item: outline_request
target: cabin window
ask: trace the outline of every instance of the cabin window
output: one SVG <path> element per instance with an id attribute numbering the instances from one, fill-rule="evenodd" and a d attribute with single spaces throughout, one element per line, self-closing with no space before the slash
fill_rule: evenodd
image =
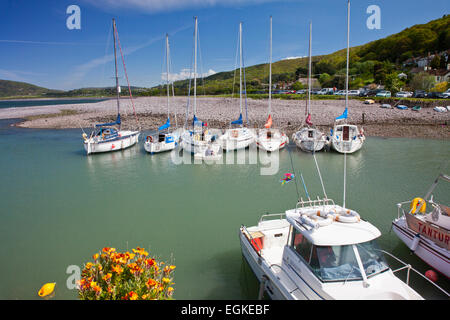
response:
<path id="1" fill-rule="evenodd" d="M 308 133 L 308 138 L 313 138 L 314 134 L 312 130 L 309 130 Z"/>
<path id="2" fill-rule="evenodd" d="M 303 236 L 300 232 L 295 229 L 294 228 L 291 246 L 293 250 L 297 252 L 309 265 L 310 262 L 312 245 L 307 238 Z"/>
<path id="3" fill-rule="evenodd" d="M 348 126 L 344 126 L 343 129 L 343 140 L 345 141 L 349 141 L 349 134 L 350 128 Z"/>
<path id="4" fill-rule="evenodd" d="M 368 242 L 359 244 L 356 245 L 367 277 L 371 276 L 389 269 L 389 267 L 382 252 L 379 247 L 377 242 L 374 240 Z"/>

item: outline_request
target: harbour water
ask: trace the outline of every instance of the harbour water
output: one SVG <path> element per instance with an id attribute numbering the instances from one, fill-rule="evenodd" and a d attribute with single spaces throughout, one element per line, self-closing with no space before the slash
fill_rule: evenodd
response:
<path id="1" fill-rule="evenodd" d="M 85 99 L 81 98 L 79 99 L 31 99 L 19 100 L 21 99 L 15 100 L 0 100 L 0 108 L 26 107 L 37 106 L 55 105 L 74 104 L 81 104 L 94 103 L 106 100 L 101 98 L 87 98 Z"/>
<path id="2" fill-rule="evenodd" d="M 279 169 L 275 175 L 261 175 L 261 164 L 174 164 L 170 153 L 151 155 L 144 151 L 142 143 L 129 149 L 112 153 L 86 156 L 82 145 L 81 130 L 41 130 L 10 127 L 11 120 L 0 120 L 0 213 L 1 217 L 0 232 L 0 299 L 38 299 L 37 292 L 45 282 L 57 282 L 56 299 L 77 299 L 77 291 L 67 289 L 67 268 L 72 265 L 81 266 L 91 260 L 91 256 L 105 246 L 114 247 L 121 251 L 141 246 L 147 249 L 151 254 L 176 265 L 174 298 L 179 299 L 257 299 L 258 283 L 242 257 L 238 236 L 239 225 L 255 225 L 262 214 L 283 212 L 295 206 L 297 197 L 295 181 L 282 186 L 279 181 L 285 173 L 293 171 L 288 150 L 282 150 L 279 155 Z M 420 259 L 409 253 L 409 249 L 390 230 L 392 221 L 397 215 L 396 203 L 424 195 L 450 156 L 449 141 L 396 138 L 368 138 L 362 150 L 347 157 L 347 206 L 354 209 L 380 229 L 382 236 L 379 240 L 382 249 L 391 252 L 423 273 L 429 269 Z M 328 197 L 342 205 L 343 167 L 344 156 L 336 153 L 318 153 L 316 157 L 321 171 Z M 292 146 L 291 155 L 297 177 L 302 173 L 311 196 L 323 196 L 322 190 L 312 155 L 300 152 Z M 443 296 L 418 279 L 416 289 L 427 298 L 437 299 Z M 442 184 L 435 191 L 435 199 L 450 204 L 450 186 Z M 438 284 L 449 290 L 449 281 L 442 276 Z M 298 183 L 300 195 L 304 197 L 303 187 Z"/>

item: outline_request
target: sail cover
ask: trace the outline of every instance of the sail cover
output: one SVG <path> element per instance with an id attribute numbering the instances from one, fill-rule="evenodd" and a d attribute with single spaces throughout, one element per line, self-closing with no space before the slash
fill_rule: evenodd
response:
<path id="1" fill-rule="evenodd" d="M 168 116 L 166 123 L 158 128 L 159 131 L 161 131 L 170 127 L 170 119 Z"/>
<path id="2" fill-rule="evenodd" d="M 308 114 L 307 118 L 305 120 L 306 124 L 310 125 L 314 125 L 313 124 L 311 121 L 311 114 Z"/>
<path id="3" fill-rule="evenodd" d="M 231 122 L 231 124 L 235 124 L 238 125 L 243 124 L 243 120 L 242 115 L 241 113 L 239 119 Z"/>
<path id="4" fill-rule="evenodd" d="M 271 129 L 272 123 L 272 118 L 270 114 L 265 125 L 265 128 L 269 129 L 270 127 Z"/>
<path id="5" fill-rule="evenodd" d="M 116 125 L 120 125 L 121 123 L 120 113 L 119 115 L 118 113 L 116 121 L 114 122 L 109 123 L 97 124 L 96 127 L 111 126 Z"/>
<path id="6" fill-rule="evenodd" d="M 336 120 L 338 120 L 347 119 L 348 117 L 348 109 L 346 108 L 344 112 L 341 116 L 337 117 Z"/>
<path id="7" fill-rule="evenodd" d="M 203 122 L 199 120 L 198 119 L 194 114 L 193 123 L 193 125 L 196 126 L 203 126 Z"/>

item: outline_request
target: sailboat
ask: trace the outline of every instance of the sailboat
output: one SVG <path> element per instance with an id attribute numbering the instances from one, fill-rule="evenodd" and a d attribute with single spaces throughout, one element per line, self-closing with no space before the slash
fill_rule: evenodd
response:
<path id="1" fill-rule="evenodd" d="M 114 122 L 98 124 L 95 125 L 95 130 L 92 131 L 89 137 L 83 131 L 84 147 L 86 154 L 107 152 L 119 150 L 127 148 L 136 144 L 138 141 L 140 133 L 139 131 L 121 130 L 120 101 L 120 88 L 118 79 L 117 58 L 116 49 L 117 51 L 116 38 L 119 43 L 119 47 L 121 51 L 115 20 L 114 18 L 113 21 L 114 54 L 115 62 L 115 74 L 117 98 L 117 117 Z M 133 110 L 134 108 L 134 103 L 132 99 L 130 86 L 128 82 L 130 97 L 133 104 Z M 125 67 L 124 59 L 122 54 L 122 61 Z"/>
<path id="2" fill-rule="evenodd" d="M 194 155 L 196 159 L 206 159 L 213 158 L 217 161 L 217 155 L 222 154 L 221 146 L 217 141 L 218 136 L 209 130 L 206 123 L 198 119 L 196 115 L 197 99 L 197 53 L 198 31 L 198 20 L 195 16 L 194 41 L 194 84 L 193 113 L 192 128 L 185 128 L 181 136 L 181 140 L 180 144 L 183 150 Z"/>
<path id="3" fill-rule="evenodd" d="M 269 67 L 269 89 L 268 112 L 268 118 L 265 125 L 265 129 L 260 129 L 257 136 L 255 140 L 257 147 L 263 150 L 271 152 L 281 149 L 289 143 L 289 139 L 286 134 L 277 129 L 272 128 L 272 124 L 273 120 L 271 112 L 271 103 L 272 81 L 272 15 L 270 18 L 270 44 Z"/>
<path id="4" fill-rule="evenodd" d="M 243 89 L 242 74 L 243 62 L 243 58 L 242 54 L 243 50 L 242 45 L 242 22 L 240 22 L 239 27 L 239 40 L 240 62 L 240 114 L 238 120 L 232 121 L 230 124 L 230 128 L 225 131 L 223 135 L 219 138 L 219 142 L 221 145 L 224 151 L 230 151 L 242 149 L 246 148 L 255 141 L 254 134 L 250 129 L 244 126 L 243 117 L 242 115 L 243 111 L 243 95 L 242 97 Z"/>
<path id="5" fill-rule="evenodd" d="M 308 84 L 308 97 L 305 112 L 306 113 L 305 124 L 300 130 L 293 134 L 292 139 L 301 150 L 307 152 L 314 152 L 322 150 L 327 142 L 326 135 L 316 128 L 311 121 L 311 83 L 312 61 L 312 57 L 311 53 L 312 49 L 312 22 L 310 22 L 309 52 L 309 61 Z"/>
<path id="6" fill-rule="evenodd" d="M 167 99 L 167 119 L 166 123 L 158 128 L 158 133 L 156 137 L 149 135 L 144 143 L 144 147 L 146 151 L 152 154 L 172 150 L 178 145 L 179 140 L 179 136 L 178 132 L 171 132 L 170 129 L 171 125 L 170 118 L 170 97 L 169 64 L 169 43 L 168 34 L 166 34 L 166 65 Z"/>
<path id="7" fill-rule="evenodd" d="M 330 138 L 332 147 L 339 153 L 353 153 L 361 149 L 365 140 L 365 137 L 363 129 L 358 129 L 358 126 L 346 123 L 348 116 L 349 70 L 349 59 L 350 19 L 350 1 L 348 1 L 347 28 L 347 55 L 346 78 L 346 93 L 345 108 L 344 112 L 341 116 L 337 117 Z"/>

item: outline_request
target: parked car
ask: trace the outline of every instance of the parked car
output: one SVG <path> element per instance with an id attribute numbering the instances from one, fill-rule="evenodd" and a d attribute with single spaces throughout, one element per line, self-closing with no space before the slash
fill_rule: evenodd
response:
<path id="1" fill-rule="evenodd" d="M 360 92 L 360 96 L 363 97 L 372 97 L 376 96 L 379 92 L 383 91 L 383 89 L 377 89 L 373 90 L 367 90 Z"/>
<path id="2" fill-rule="evenodd" d="M 296 91 L 296 94 L 306 94 L 307 92 L 307 90 L 300 90 Z"/>
<path id="3" fill-rule="evenodd" d="M 416 98 L 426 98 L 427 96 L 427 95 L 426 91 L 420 90 L 416 90 L 414 93 L 413 97 Z"/>
<path id="4" fill-rule="evenodd" d="M 316 94 L 323 95 L 330 95 L 334 94 L 334 92 L 333 88 L 323 88 Z"/>
<path id="5" fill-rule="evenodd" d="M 427 98 L 432 99 L 441 99 L 445 98 L 443 94 L 444 93 L 438 92 L 430 92 L 427 94 Z"/>
<path id="6" fill-rule="evenodd" d="M 350 90 L 348 94 L 350 96 L 359 96 L 360 92 L 360 90 Z"/>
<path id="7" fill-rule="evenodd" d="M 387 98 L 391 97 L 391 92 L 389 91 L 382 91 L 378 93 L 377 92 L 376 97 L 383 97 Z"/>
<path id="8" fill-rule="evenodd" d="M 410 92 L 405 91 L 401 91 L 395 94 L 397 95 L 394 96 L 399 97 L 405 98 L 412 97 L 412 93 Z"/>
<path id="9" fill-rule="evenodd" d="M 346 90 L 340 90 L 336 92 L 335 91 L 335 95 L 345 95 L 346 94 Z"/>
<path id="10" fill-rule="evenodd" d="M 312 95 L 317 95 L 320 90 L 318 89 L 312 89 L 311 92 Z"/>

